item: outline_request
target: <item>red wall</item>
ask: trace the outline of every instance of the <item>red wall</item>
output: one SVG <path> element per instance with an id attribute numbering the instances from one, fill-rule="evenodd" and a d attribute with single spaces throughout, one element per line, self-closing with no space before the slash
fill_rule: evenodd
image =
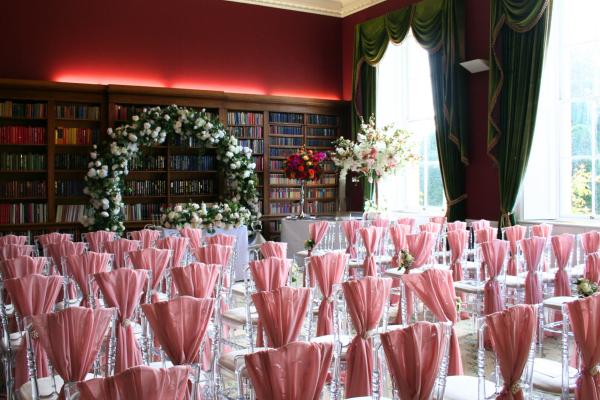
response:
<path id="1" fill-rule="evenodd" d="M 233 92 L 341 99 L 341 44 L 340 19 L 272 8 L 251 6 L 222 0 L 172 0 L 168 1 L 126 0 L 107 0 L 97 1 L 63 0 L 59 2 L 40 0 L 4 1 L 0 15 L 1 36 L 0 47 L 0 77 L 75 82 L 112 83 L 221 90 Z"/>

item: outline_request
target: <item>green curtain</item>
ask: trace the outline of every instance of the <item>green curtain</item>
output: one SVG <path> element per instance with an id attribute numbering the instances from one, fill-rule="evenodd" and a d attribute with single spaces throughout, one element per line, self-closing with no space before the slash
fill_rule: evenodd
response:
<path id="1" fill-rule="evenodd" d="M 466 118 L 465 98 L 466 94 L 465 71 L 458 65 L 464 58 L 464 0 L 424 0 L 418 3 L 357 25 L 355 35 L 352 122 L 353 133 L 356 134 L 362 115 L 365 119 L 376 112 L 376 71 L 374 66 L 379 62 L 385 53 L 389 42 L 401 43 L 411 27 L 418 42 L 429 52 L 436 127 L 436 137 L 442 177 L 448 210 L 448 220 L 465 219 L 465 166 L 468 162 L 467 154 L 468 144 L 465 124 Z"/>
<path id="2" fill-rule="evenodd" d="M 500 226 L 509 226 L 515 223 L 513 211 L 522 180 L 524 176 L 533 139 L 543 64 L 550 24 L 551 0 L 493 0 L 491 16 L 489 101 L 488 120 L 488 153 L 498 167 L 501 211 Z"/>

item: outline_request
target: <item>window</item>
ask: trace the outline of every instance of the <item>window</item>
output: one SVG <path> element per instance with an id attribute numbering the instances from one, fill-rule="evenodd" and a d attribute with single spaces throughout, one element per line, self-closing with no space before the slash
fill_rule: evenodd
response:
<path id="1" fill-rule="evenodd" d="M 382 126 L 391 124 L 414 133 L 418 141 L 421 159 L 418 163 L 406 167 L 396 175 L 383 179 L 379 185 L 379 204 L 391 211 L 439 210 L 444 207 L 445 203 L 437 150 L 434 115 L 428 54 L 410 33 L 400 45 L 389 45 L 385 54 L 377 68 L 377 125 Z"/>
<path id="2" fill-rule="evenodd" d="M 597 17 L 600 13 L 600 2 L 596 0 L 555 0 L 553 9 L 549 42 L 544 66 L 535 134 L 527 172 L 523 187 L 523 204 L 522 217 L 526 219 L 542 218 L 563 219 L 600 217 L 600 30 L 597 26 Z"/>

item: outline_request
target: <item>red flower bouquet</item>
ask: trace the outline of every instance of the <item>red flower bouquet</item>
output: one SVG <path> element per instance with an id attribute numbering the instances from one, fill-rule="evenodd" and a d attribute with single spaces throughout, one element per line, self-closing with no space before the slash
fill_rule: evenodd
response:
<path id="1" fill-rule="evenodd" d="M 314 152 L 311 150 L 307 150 L 303 147 L 298 152 L 291 155 L 285 161 L 285 174 L 288 179 L 297 179 L 303 181 L 313 181 L 319 179 L 322 173 L 321 162 L 326 158 L 326 154 L 323 152 Z"/>

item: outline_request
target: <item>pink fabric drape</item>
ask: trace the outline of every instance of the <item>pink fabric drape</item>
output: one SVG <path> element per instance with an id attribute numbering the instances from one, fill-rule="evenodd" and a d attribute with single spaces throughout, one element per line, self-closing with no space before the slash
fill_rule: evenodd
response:
<path id="1" fill-rule="evenodd" d="M 462 264 L 464 252 L 468 245 L 469 235 L 468 231 L 464 230 L 447 231 L 447 240 L 451 255 L 450 260 L 450 268 L 451 268 L 454 281 L 460 281 L 464 279 Z"/>
<path id="2" fill-rule="evenodd" d="M 430 262 L 433 255 L 433 250 L 436 239 L 436 234 L 426 231 L 416 234 L 406 235 L 409 253 L 413 256 L 414 260 L 411 268 L 418 268 Z"/>
<path id="3" fill-rule="evenodd" d="M 456 307 L 456 294 L 453 285 L 453 280 L 450 271 L 446 271 L 437 269 L 430 269 L 418 274 L 408 274 L 403 276 L 402 279 L 407 288 L 410 288 L 439 321 L 448 321 L 454 324 L 457 322 L 458 318 Z M 458 338 L 455 332 L 453 327 L 450 344 L 448 375 L 462 375 L 463 371 L 461 356 Z"/>
<path id="4" fill-rule="evenodd" d="M 141 229 L 143 230 L 129 232 L 129 236 L 131 240 L 136 240 L 140 242 L 142 249 L 153 247 L 155 243 L 160 237 L 161 232 L 157 230 L 145 229 Z"/>
<path id="5" fill-rule="evenodd" d="M 170 250 L 166 250 L 153 248 L 146 248 L 146 249 L 129 252 L 129 258 L 134 269 L 143 269 L 152 271 L 152 281 L 151 285 L 152 295 L 152 302 L 158 301 L 158 296 L 157 292 L 162 281 L 170 264 Z"/>
<path id="6" fill-rule="evenodd" d="M 89 280 L 90 276 L 98 273 L 107 271 L 109 267 L 110 255 L 106 253 L 89 252 L 81 255 L 70 255 L 65 258 L 67 270 L 68 274 L 73 277 L 82 292 L 83 298 L 81 302 L 81 306 L 90 307 L 89 297 L 93 297 L 94 301 L 97 301 L 98 287 L 95 281 L 92 284 L 92 293 L 89 292 Z"/>
<path id="7" fill-rule="evenodd" d="M 581 239 L 581 243 L 584 253 L 585 254 L 594 253 L 600 251 L 600 231 L 591 231 L 580 234 Z"/>
<path id="8" fill-rule="evenodd" d="M 359 233 L 362 239 L 365 249 L 366 254 L 363 265 L 364 276 L 377 276 L 376 255 L 376 249 L 378 248 L 383 232 L 382 228 L 374 227 L 359 228 Z"/>
<path id="9" fill-rule="evenodd" d="M 106 272 L 95 274 L 95 280 L 103 296 L 106 306 L 118 309 L 118 322 L 116 328 L 116 341 L 115 372 L 117 373 L 125 370 L 128 368 L 142 364 L 142 355 L 135 336 L 132 318 L 137 307 L 140 303 L 142 296 L 147 284 L 147 272 L 143 270 L 136 270 L 124 268 Z"/>
<path id="10" fill-rule="evenodd" d="M 556 261 L 557 269 L 555 275 L 554 296 L 571 296 L 571 288 L 566 268 L 568 265 L 574 247 L 575 239 L 573 235 L 569 234 L 563 234 L 561 235 L 552 237 L 551 240 L 552 246 Z"/>
<path id="11" fill-rule="evenodd" d="M 537 304 L 542 302 L 543 296 L 538 271 L 539 271 L 539 267 L 546 242 L 546 238 L 542 237 L 534 237 L 521 240 L 521 245 L 527 270 L 527 274 L 525 282 L 525 304 Z"/>
<path id="12" fill-rule="evenodd" d="M 510 257 L 508 261 L 507 268 L 507 275 L 515 276 L 520 272 L 517 257 L 518 250 L 517 247 L 517 243 L 524 239 L 526 232 L 526 226 L 515 225 L 508 227 L 504 228 L 505 238 L 509 241 L 510 245 Z"/>
<path id="13" fill-rule="evenodd" d="M 329 228 L 329 223 L 326 221 L 319 221 L 314 223 L 309 224 L 309 237 L 314 243 L 313 249 L 317 247 L 321 242 L 325 236 Z M 309 251 L 310 256 L 311 251 Z"/>
<path id="14" fill-rule="evenodd" d="M 497 238 L 497 228 L 487 227 L 489 228 L 485 228 L 474 231 L 475 233 L 475 242 L 479 244 L 486 242 L 488 242 Z"/>
<path id="15" fill-rule="evenodd" d="M 178 268 L 172 269 L 171 273 L 173 281 L 180 295 L 185 296 L 189 296 L 197 298 L 207 298 L 214 297 L 214 292 L 222 267 L 217 264 L 207 264 L 197 262 Z"/>
<path id="16" fill-rule="evenodd" d="M 144 366 L 137 366 L 110 377 L 93 379 L 86 381 L 78 382 L 79 400 L 184 400 L 187 394 L 188 380 L 191 368 L 187 366 L 175 366 L 167 369 Z"/>
<path id="17" fill-rule="evenodd" d="M 349 281 L 342 283 L 343 290 L 348 312 L 351 318 L 356 334 L 347 350 L 346 358 L 347 368 L 345 397 L 371 396 L 372 391 L 372 383 L 371 379 L 373 366 L 372 344 L 370 337 L 371 332 L 376 329 L 383 314 L 385 304 L 390 293 L 391 283 L 390 278 L 377 278 L 367 276 L 360 280 Z"/>
<path id="18" fill-rule="evenodd" d="M 268 340 L 269 347 L 279 348 L 297 339 L 303 324 L 309 304 L 310 294 L 310 288 L 292 288 L 286 286 L 267 292 L 258 292 L 252 295 L 252 299 L 257 311 L 259 318 L 263 321 Z"/>
<path id="19" fill-rule="evenodd" d="M 391 222 L 387 219 L 381 218 L 377 218 L 371 221 L 371 226 L 386 228 L 388 228 L 390 223 Z"/>
<path id="20" fill-rule="evenodd" d="M 207 236 L 205 240 L 207 245 L 214 244 L 218 244 L 220 245 L 233 247 L 234 246 L 236 241 L 236 237 L 231 235 L 220 234 L 216 234 L 212 236 Z"/>
<path id="21" fill-rule="evenodd" d="M 467 223 L 463 221 L 453 221 L 455 222 L 451 222 L 447 223 L 447 230 L 448 232 L 458 230 L 466 230 L 467 228 Z"/>
<path id="22" fill-rule="evenodd" d="M 18 235 L 8 234 L 10 235 L 0 236 L 0 247 L 5 245 L 12 244 L 24 245 L 27 244 L 28 238 L 27 236 L 16 236 Z"/>
<path id="23" fill-rule="evenodd" d="M 540 237 L 549 238 L 551 235 L 552 230 L 553 226 L 549 224 L 538 224 L 540 225 L 535 225 L 531 226 L 531 232 L 532 236 L 536 237 Z"/>
<path id="24" fill-rule="evenodd" d="M 20 257 L 0 261 L 0 269 L 3 279 L 9 279 L 22 277 L 33 274 L 43 274 L 44 268 L 48 263 L 49 259 L 45 257 L 20 256 Z"/>
<path id="25" fill-rule="evenodd" d="M 116 240 L 116 236 L 114 232 L 106 231 L 97 231 L 93 232 L 87 232 L 85 235 L 85 240 L 88 244 L 89 251 L 98 252 L 104 251 L 103 250 L 104 243 Z"/>
<path id="26" fill-rule="evenodd" d="M 400 258 L 400 254 L 401 250 L 408 250 L 408 245 L 406 236 L 410 234 L 410 226 L 397 224 L 389 228 L 389 233 L 394 249 L 394 254 L 391 261 L 391 266 L 395 268 L 399 267 Z"/>
<path id="27" fill-rule="evenodd" d="M 399 393 L 400 399 L 421 400 L 430 400 L 444 355 L 445 349 L 444 330 L 442 326 L 428 322 L 421 321 L 402 329 L 395 330 L 381 334 L 381 341 L 390 374 Z"/>
<path id="28" fill-rule="evenodd" d="M 34 246 L 28 245 L 8 244 L 0 247 L 0 261 L 11 259 L 23 256 L 32 256 L 34 252 Z"/>
<path id="29" fill-rule="evenodd" d="M 155 246 L 155 247 L 159 249 L 172 250 L 172 267 L 174 268 L 181 267 L 189 247 L 189 239 L 182 237 L 170 236 L 165 238 L 157 240 Z"/>
<path id="30" fill-rule="evenodd" d="M 53 367 L 66 383 L 73 383 L 84 379 L 99 351 L 113 313 L 112 309 L 99 308 L 93 309 L 78 307 L 71 307 L 58 312 L 34 316 L 32 320 L 33 327 L 37 333 L 41 345 L 46 352 Z M 64 385 L 59 397 L 59 399 L 64 399 Z"/>
<path id="31" fill-rule="evenodd" d="M 228 264 L 233 253 L 233 249 L 231 247 L 217 244 L 213 244 L 203 247 L 193 249 L 193 253 L 196 258 L 199 262 L 214 264 L 219 264 L 224 266 L 228 265 Z"/>
<path id="32" fill-rule="evenodd" d="M 333 319 L 334 307 L 332 295 L 333 295 L 333 285 L 341 283 L 345 267 L 349 258 L 347 254 L 335 252 L 310 257 L 310 264 L 322 295 L 322 300 L 319 307 L 316 336 L 320 336 L 333 334 Z"/>
<path id="33" fill-rule="evenodd" d="M 331 364 L 333 353 L 333 347 L 331 343 L 293 342 L 279 349 L 271 349 L 250 354 L 245 356 L 245 363 L 248 375 L 252 383 L 257 400 L 316 400 L 320 399 L 322 390 L 328 375 L 328 371 Z"/>
<path id="34" fill-rule="evenodd" d="M 65 241 L 72 241 L 72 235 L 67 233 L 51 232 L 53 233 L 44 234 L 37 236 L 37 241 L 42 247 L 46 247 L 49 243 L 55 243 Z"/>
<path id="35" fill-rule="evenodd" d="M 480 219 L 482 220 L 472 221 L 471 224 L 472 230 L 475 231 L 483 229 L 490 227 L 490 221 L 484 219 Z"/>
<path id="36" fill-rule="evenodd" d="M 504 302 L 501 296 L 499 284 L 497 277 L 500 274 L 508 252 L 509 244 L 507 241 L 496 239 L 481 244 L 481 248 L 488 278 L 485 284 L 484 291 L 484 314 L 487 315 L 500 311 L 504 309 Z"/>
<path id="37" fill-rule="evenodd" d="M 442 225 L 438 223 L 434 222 L 429 222 L 419 226 L 420 233 L 421 232 L 430 232 L 435 234 L 439 234 L 442 228 Z"/>
<path id="38" fill-rule="evenodd" d="M 397 221 L 398 224 L 407 225 L 409 225 L 411 228 L 411 233 L 414 232 L 416 224 L 416 218 L 404 217 L 403 218 L 399 218 Z"/>
<path id="39" fill-rule="evenodd" d="M 587 255 L 585 264 L 584 277 L 589 280 L 600 284 L 600 252 L 596 253 L 592 253 Z"/>
<path id="40" fill-rule="evenodd" d="M 125 258 L 126 253 L 138 250 L 142 247 L 139 241 L 126 239 L 120 239 L 110 242 L 106 242 L 104 245 L 104 252 L 114 254 L 113 269 L 124 268 L 128 267 Z"/>
<path id="41" fill-rule="evenodd" d="M 600 400 L 600 375 L 598 372 L 598 364 L 600 364 L 600 337 L 598 334 L 600 327 L 600 296 L 595 295 L 567 303 L 569 314 L 570 323 L 581 360 L 580 374 L 578 376 L 576 383 L 575 395 L 576 399 L 595 400 Z"/>
<path id="42" fill-rule="evenodd" d="M 495 313 L 487 316 L 486 321 L 487 327 L 499 365 L 503 381 L 502 392 L 495 398 L 499 400 L 524 400 L 524 394 L 520 385 L 520 381 L 530 352 L 531 344 L 535 337 L 537 318 L 535 309 L 528 305 L 517 305 L 504 311 Z"/>
<path id="43" fill-rule="evenodd" d="M 156 338 L 172 363 L 176 365 L 199 363 L 200 347 L 205 338 L 208 325 L 212 316 L 214 305 L 214 298 L 204 298 L 200 299 L 188 296 L 181 296 L 171 300 L 152 304 L 142 304 L 142 310 L 146 316 Z"/>
<path id="44" fill-rule="evenodd" d="M 48 244 L 46 248 L 48 256 L 51 257 L 56 268 L 59 273 L 63 274 L 62 258 L 73 255 L 82 255 L 86 250 L 86 245 L 82 242 L 78 242 L 65 241 L 61 242 L 53 243 Z"/>
<path id="45" fill-rule="evenodd" d="M 202 229 L 192 228 L 184 228 L 179 230 L 181 236 L 189 239 L 189 245 L 191 249 L 194 249 L 202 246 Z"/>
<path id="46" fill-rule="evenodd" d="M 446 224 L 447 219 L 446 216 L 434 216 L 429 218 L 429 221 L 435 223 L 442 225 Z"/>
<path id="47" fill-rule="evenodd" d="M 57 276 L 46 276 L 34 274 L 23 277 L 5 280 L 4 284 L 20 317 L 24 318 L 51 312 L 61 290 L 63 281 L 61 277 Z M 23 345 L 18 347 L 15 356 L 15 388 L 20 388 L 28 379 L 27 356 L 27 347 Z M 40 346 L 39 341 L 33 341 L 32 343 L 34 350 L 38 377 L 47 377 L 49 373 L 46 353 Z"/>
<path id="48" fill-rule="evenodd" d="M 347 244 L 346 253 L 349 254 L 352 259 L 357 259 L 357 253 L 356 246 L 357 238 L 356 234 L 360 228 L 361 224 L 358 220 L 349 220 L 342 222 L 342 227 Z"/>
<path id="49" fill-rule="evenodd" d="M 287 243 L 281 242 L 267 241 L 261 245 L 260 250 L 261 255 L 265 258 L 273 257 L 282 258 L 287 258 Z"/>

